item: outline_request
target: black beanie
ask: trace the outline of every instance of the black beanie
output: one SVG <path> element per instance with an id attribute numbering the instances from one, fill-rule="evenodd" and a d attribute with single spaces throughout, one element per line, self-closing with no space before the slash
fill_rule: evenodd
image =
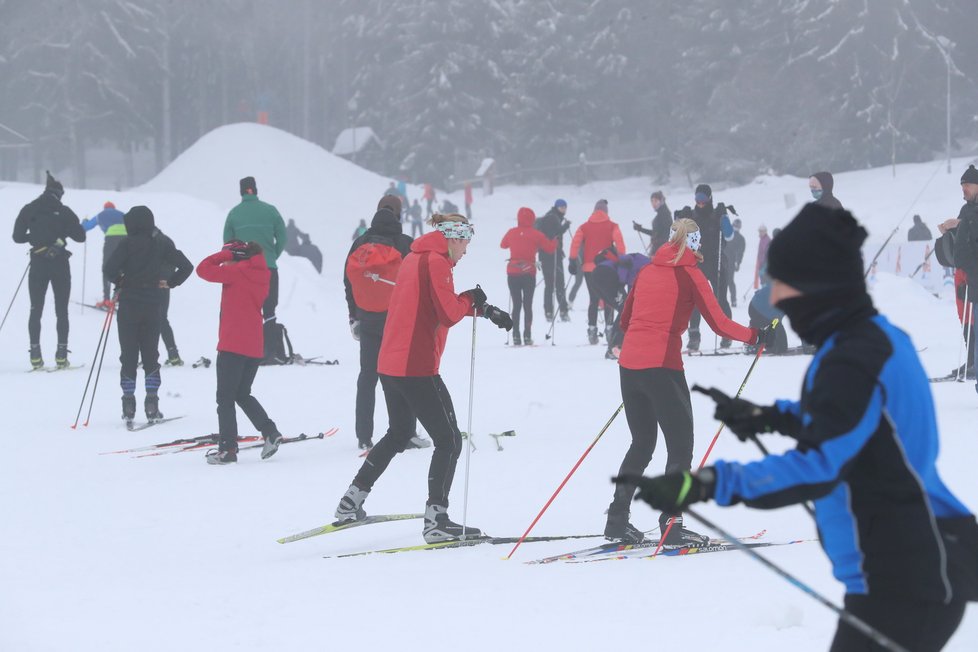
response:
<path id="1" fill-rule="evenodd" d="M 50 171 L 46 171 L 46 180 L 45 191 L 49 191 L 56 195 L 60 200 L 64 193 L 63 185 L 51 175 Z"/>
<path id="2" fill-rule="evenodd" d="M 243 178 L 239 181 L 240 193 L 242 195 L 248 194 L 257 195 L 257 189 L 256 182 L 254 177 L 250 176 Z"/>
<path id="3" fill-rule="evenodd" d="M 771 242 L 768 252 L 767 272 L 771 277 L 788 284 L 806 294 L 865 287 L 861 247 L 868 234 L 848 211 L 829 208 L 810 202 L 795 217 Z"/>
<path id="4" fill-rule="evenodd" d="M 711 187 L 707 184 L 700 184 L 695 188 L 694 195 L 702 193 L 706 195 L 708 198 L 712 198 L 712 191 Z"/>
<path id="5" fill-rule="evenodd" d="M 607 213 L 608 211 L 608 201 L 605 199 L 599 199 L 594 206 L 594 212 L 601 211 Z"/>
<path id="6" fill-rule="evenodd" d="M 965 183 L 978 184 L 978 172 L 974 165 L 970 165 L 961 178 L 961 183 L 964 184 Z"/>

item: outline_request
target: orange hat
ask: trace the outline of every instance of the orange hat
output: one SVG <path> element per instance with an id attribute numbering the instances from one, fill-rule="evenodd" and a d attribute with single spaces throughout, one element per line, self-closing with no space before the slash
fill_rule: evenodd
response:
<path id="1" fill-rule="evenodd" d="M 116 208 L 113 202 L 107 200 L 104 204 L 103 208 L 106 209 L 114 209 Z"/>

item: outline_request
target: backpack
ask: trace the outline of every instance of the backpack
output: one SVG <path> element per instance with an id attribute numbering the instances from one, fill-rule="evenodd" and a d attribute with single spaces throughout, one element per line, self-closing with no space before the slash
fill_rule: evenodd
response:
<path id="1" fill-rule="evenodd" d="M 292 364 L 295 359 L 293 348 L 286 327 L 277 321 L 274 321 L 267 325 L 264 344 L 265 354 L 262 365 L 284 364 Z"/>
<path id="2" fill-rule="evenodd" d="M 368 241 L 356 248 L 348 257 L 346 267 L 346 276 L 350 283 L 355 303 L 360 309 L 370 312 L 386 312 L 389 306 L 398 270 L 402 261 L 402 255 L 393 245 Z"/>

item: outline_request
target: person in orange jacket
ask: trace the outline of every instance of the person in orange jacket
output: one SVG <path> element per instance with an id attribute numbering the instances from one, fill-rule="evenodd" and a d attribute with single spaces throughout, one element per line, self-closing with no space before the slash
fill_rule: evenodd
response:
<path id="1" fill-rule="evenodd" d="M 578 228 L 573 237 L 570 252 L 569 274 L 574 275 L 578 270 L 578 252 L 583 250 L 583 263 L 581 267 L 589 293 L 588 318 L 588 340 L 590 344 L 598 344 L 597 318 L 600 295 L 593 285 L 592 274 L 596 264 L 595 257 L 602 251 L 612 246 L 619 255 L 627 252 L 619 225 L 611 220 L 608 214 L 608 202 L 604 198 L 595 203 L 594 211 L 587 221 Z M 604 306 L 606 327 L 610 327 L 614 319 L 614 306 Z"/>
<path id="2" fill-rule="evenodd" d="M 511 251 L 507 266 L 508 283 L 512 299 L 513 308 L 512 315 L 514 325 L 513 340 L 514 345 L 532 345 L 532 304 L 536 281 L 536 258 L 538 249 L 552 255 L 556 249 L 556 240 L 549 239 L 540 231 L 534 228 L 536 217 L 531 208 L 521 207 L 517 214 L 518 226 L 510 229 L 503 237 L 500 246 Z M 521 308 L 525 318 L 522 343 L 519 328 Z"/>

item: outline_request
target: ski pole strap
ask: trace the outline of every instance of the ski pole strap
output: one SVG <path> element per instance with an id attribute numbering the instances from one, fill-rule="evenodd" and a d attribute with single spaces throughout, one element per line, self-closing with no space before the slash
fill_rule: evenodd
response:
<path id="1" fill-rule="evenodd" d="M 837 614 L 844 622 L 862 633 L 874 642 L 890 652 L 910 652 L 908 649 L 890 638 L 877 629 L 849 611 L 835 604 L 806 584 L 776 564 L 767 559 L 754 550 L 745 545 L 737 538 L 696 511 L 688 508 L 685 512 L 702 523 L 736 548 L 746 553 L 785 580 Z"/>

